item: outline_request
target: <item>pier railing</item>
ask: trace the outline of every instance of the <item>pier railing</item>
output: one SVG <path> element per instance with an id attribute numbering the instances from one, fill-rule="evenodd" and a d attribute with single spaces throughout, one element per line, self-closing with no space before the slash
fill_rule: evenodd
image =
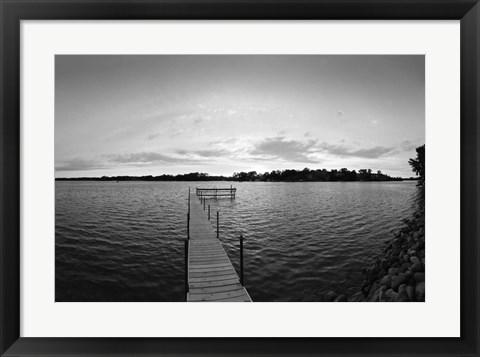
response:
<path id="1" fill-rule="evenodd" d="M 212 197 L 216 199 L 220 197 L 228 197 L 232 199 L 234 199 L 236 195 L 236 188 L 231 187 L 229 188 L 196 188 L 196 194 L 201 198 L 205 198 Z"/>

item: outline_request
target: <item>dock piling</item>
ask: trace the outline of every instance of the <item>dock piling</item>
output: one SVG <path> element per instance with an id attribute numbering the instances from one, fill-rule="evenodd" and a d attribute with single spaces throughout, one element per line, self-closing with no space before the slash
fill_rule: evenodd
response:
<path id="1" fill-rule="evenodd" d="M 185 288 L 186 298 L 189 291 L 188 274 L 188 262 L 189 256 L 188 258 L 189 243 L 188 239 L 185 239 L 184 246 L 185 244 Z"/>
<path id="2" fill-rule="evenodd" d="M 208 219 L 210 222 L 210 205 L 208 205 Z"/>
<path id="3" fill-rule="evenodd" d="M 219 211 L 217 211 L 217 231 L 216 229 L 217 240 L 219 237 Z"/>
<path id="4" fill-rule="evenodd" d="M 244 273 L 243 254 L 243 235 L 240 235 L 240 282 L 243 287 L 244 285 Z"/>

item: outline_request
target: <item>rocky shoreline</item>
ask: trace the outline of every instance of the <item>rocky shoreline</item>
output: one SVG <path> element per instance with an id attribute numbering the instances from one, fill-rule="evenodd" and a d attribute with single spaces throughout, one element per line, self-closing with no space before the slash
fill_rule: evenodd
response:
<path id="1" fill-rule="evenodd" d="M 386 242 L 387 246 L 384 250 L 385 256 L 364 270 L 365 278 L 361 289 L 363 293 L 364 297 L 363 301 L 375 302 L 377 301 L 388 302 L 392 301 L 394 302 L 425 301 L 425 212 L 423 200 L 411 219 L 405 221 L 405 226 L 397 233 L 392 240 Z"/>

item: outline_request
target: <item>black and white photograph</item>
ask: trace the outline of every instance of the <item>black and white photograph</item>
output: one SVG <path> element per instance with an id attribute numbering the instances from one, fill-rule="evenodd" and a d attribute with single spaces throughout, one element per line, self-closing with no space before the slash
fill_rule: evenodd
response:
<path id="1" fill-rule="evenodd" d="M 55 302 L 427 302 L 425 291 L 425 55 L 249 55 L 177 55 L 55 55 Z"/>

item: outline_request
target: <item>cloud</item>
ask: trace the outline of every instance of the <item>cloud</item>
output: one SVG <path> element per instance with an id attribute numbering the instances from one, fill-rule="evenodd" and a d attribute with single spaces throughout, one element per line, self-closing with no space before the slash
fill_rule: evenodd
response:
<path id="1" fill-rule="evenodd" d="M 108 169 L 121 166 L 148 166 L 158 164 L 170 165 L 177 164 L 193 164 L 191 165 L 201 164 L 203 161 L 199 159 L 180 157 L 152 152 L 141 152 L 137 153 L 134 153 L 118 155 L 110 155 L 102 156 L 96 159 L 85 159 L 75 158 L 61 163 L 55 167 L 55 171 L 85 171 L 99 169 Z M 179 153 L 180 149 L 176 151 Z"/>
<path id="2" fill-rule="evenodd" d="M 223 144 L 221 145 L 228 144 L 233 144 L 239 141 L 239 139 L 235 138 L 229 138 L 227 139 L 221 139 L 214 141 L 211 142 L 206 145 L 211 146 L 215 146 L 219 144 Z"/>
<path id="3" fill-rule="evenodd" d="M 159 132 L 155 132 L 155 133 L 148 135 L 147 139 L 150 140 L 152 140 L 158 137 L 160 134 Z"/>
<path id="4" fill-rule="evenodd" d="M 113 155 L 109 157 L 109 161 L 113 163 L 122 164 L 127 164 L 150 163 L 183 163 L 192 161 L 183 158 L 179 158 L 174 156 L 168 155 L 152 152 L 140 152 L 138 153 L 134 153 L 119 155 Z"/>
<path id="5" fill-rule="evenodd" d="M 365 148 L 354 150 L 350 149 L 343 145 L 335 145 L 329 144 L 324 142 L 317 147 L 331 155 L 343 156 L 347 156 L 363 158 L 378 158 L 393 153 L 396 149 L 392 147 L 377 146 L 370 148 Z"/>
<path id="6" fill-rule="evenodd" d="M 91 170 L 105 168 L 105 165 L 95 160 L 76 158 L 62 162 L 57 166 L 55 166 L 55 171 L 78 171 Z"/>
<path id="7" fill-rule="evenodd" d="M 194 152 L 192 152 L 196 154 L 203 157 L 213 157 L 224 156 L 229 153 L 225 150 L 221 149 L 213 149 L 211 150 L 201 150 Z"/>
<path id="8" fill-rule="evenodd" d="M 265 159 L 273 158 L 295 162 L 304 162 L 317 163 L 320 161 L 311 157 L 310 158 L 311 150 L 315 148 L 316 140 L 310 140 L 306 142 L 285 139 L 286 138 L 281 136 L 265 139 L 256 145 L 254 149 L 250 151 L 250 154 L 263 157 Z"/>

